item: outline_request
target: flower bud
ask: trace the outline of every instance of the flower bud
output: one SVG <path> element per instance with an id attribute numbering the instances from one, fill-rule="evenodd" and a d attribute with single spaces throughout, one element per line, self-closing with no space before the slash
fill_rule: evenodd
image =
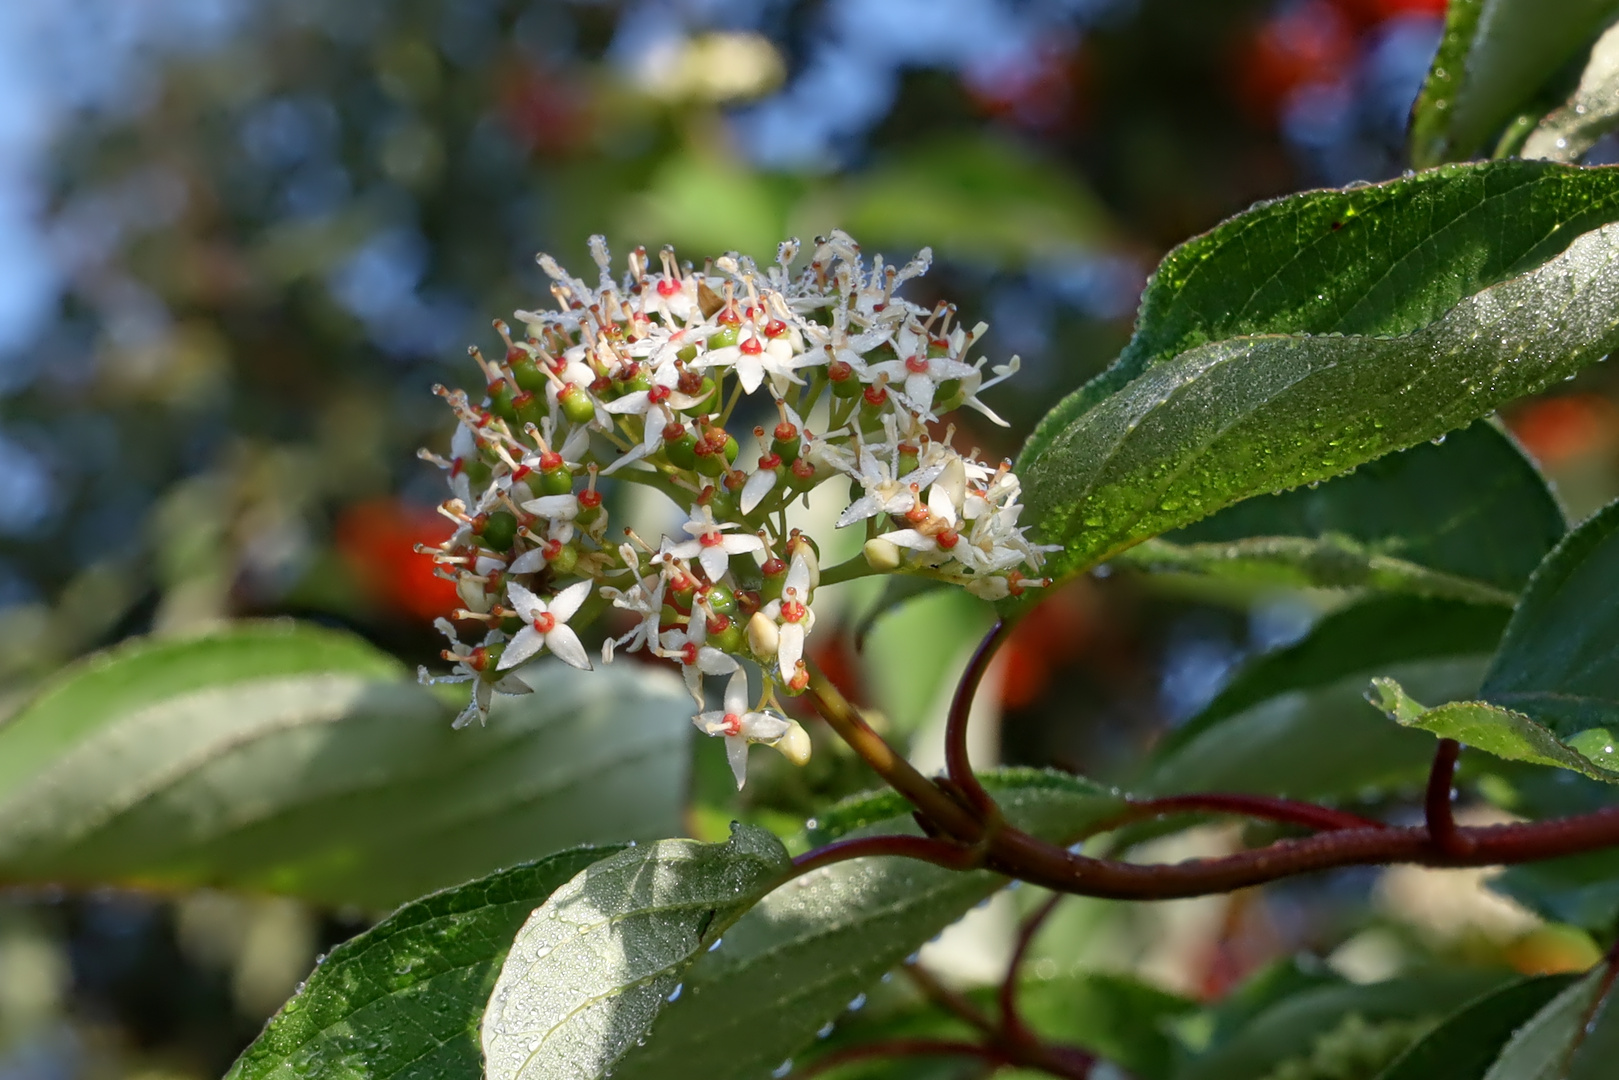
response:
<path id="1" fill-rule="evenodd" d="M 747 627 L 747 636 L 749 647 L 756 657 L 762 660 L 768 660 L 778 653 L 780 633 L 777 624 L 762 612 L 756 612 L 749 621 Z"/>
<path id="2" fill-rule="evenodd" d="M 789 730 L 771 745 L 793 764 L 801 767 L 809 762 L 812 752 L 812 742 L 807 732 L 799 722 L 789 718 Z"/>
<path id="3" fill-rule="evenodd" d="M 879 537 L 868 540 L 863 546 L 863 555 L 868 564 L 874 569 L 881 572 L 892 572 L 900 567 L 902 559 L 900 549 L 892 542 Z"/>
<path id="4" fill-rule="evenodd" d="M 559 390 L 558 400 L 564 414 L 571 422 L 578 424 L 587 424 L 595 418 L 595 404 L 589 392 L 572 383 Z"/>

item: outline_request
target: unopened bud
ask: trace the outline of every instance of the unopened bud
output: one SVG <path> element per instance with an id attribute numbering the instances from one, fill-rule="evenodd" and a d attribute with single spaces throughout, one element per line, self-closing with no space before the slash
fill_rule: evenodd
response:
<path id="1" fill-rule="evenodd" d="M 771 745 L 793 764 L 802 767 L 810 760 L 812 752 L 812 742 L 807 732 L 798 721 L 789 719 L 789 730 Z"/>
<path id="2" fill-rule="evenodd" d="M 892 572 L 901 566 L 901 550 L 890 541 L 879 537 L 867 540 L 863 547 L 864 558 L 872 568 L 881 572 Z"/>
<path id="3" fill-rule="evenodd" d="M 760 660 L 767 660 L 778 654 L 780 630 L 776 623 L 762 612 L 756 612 L 749 621 L 747 627 L 747 637 L 750 649 Z"/>

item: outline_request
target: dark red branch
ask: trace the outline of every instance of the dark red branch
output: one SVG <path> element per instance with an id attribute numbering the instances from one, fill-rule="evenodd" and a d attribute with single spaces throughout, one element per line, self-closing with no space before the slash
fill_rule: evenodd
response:
<path id="1" fill-rule="evenodd" d="M 1017 1010 L 1018 977 L 1033 939 L 1066 894 L 1056 892 L 1044 902 L 1025 920 L 1020 928 L 1005 975 L 999 988 L 998 1001 L 1002 1027 L 1009 1037 L 1025 1041 L 1032 1037 Z"/>
<path id="2" fill-rule="evenodd" d="M 1007 630 L 1005 622 L 997 621 L 977 647 L 959 681 L 952 702 L 947 723 L 945 744 L 946 770 L 951 781 L 976 811 L 986 815 L 993 812 L 996 803 L 979 782 L 970 764 L 968 749 L 968 731 L 971 708 L 984 675 Z"/>
<path id="3" fill-rule="evenodd" d="M 853 1062 L 886 1057 L 973 1057 L 998 1066 L 1013 1064 L 1000 1050 L 988 1045 L 959 1040 L 950 1040 L 915 1037 L 896 1037 L 845 1047 L 827 1054 L 810 1063 L 796 1075 L 803 1077 L 812 1076 L 835 1067 Z"/>
<path id="4" fill-rule="evenodd" d="M 1433 761 L 1425 795 L 1425 823 L 1434 846 L 1440 851 L 1453 856 L 1465 855 L 1468 851 L 1468 838 L 1460 833 L 1453 814 L 1453 787 L 1460 746 L 1456 739 L 1440 739 Z"/>
<path id="5" fill-rule="evenodd" d="M 998 1036 L 999 1030 L 981 1010 L 967 997 L 943 984 L 937 977 L 917 963 L 909 962 L 901 967 L 926 997 L 971 1026 L 991 1036 Z"/>
<path id="6" fill-rule="evenodd" d="M 1385 828 L 1384 824 L 1373 819 L 1315 804 L 1273 797 L 1232 793 L 1198 793 L 1132 801 L 1124 813 L 1102 824 L 1095 832 L 1105 831 L 1134 821 L 1180 813 L 1206 813 L 1235 815 L 1301 826 L 1318 831 L 1332 831 L 1350 829 Z"/>
<path id="7" fill-rule="evenodd" d="M 878 835 L 839 840 L 797 856 L 793 861 L 795 873 L 802 874 L 822 867 L 857 858 L 881 856 L 899 856 L 929 862 L 955 870 L 975 869 L 981 865 L 981 855 L 950 841 L 909 835 Z"/>

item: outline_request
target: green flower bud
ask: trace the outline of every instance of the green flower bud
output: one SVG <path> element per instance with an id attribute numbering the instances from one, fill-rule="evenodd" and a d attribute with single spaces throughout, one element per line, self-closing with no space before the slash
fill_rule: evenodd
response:
<path id="1" fill-rule="evenodd" d="M 568 384 L 559 393 L 559 403 L 565 416 L 575 424 L 587 424 L 595 418 L 595 405 L 589 392 L 574 384 Z"/>
<path id="2" fill-rule="evenodd" d="M 496 551 L 508 551 L 515 541 L 517 530 L 517 522 L 515 516 L 505 510 L 495 510 L 482 518 L 482 529 L 475 530 L 481 542 L 490 549 Z"/>

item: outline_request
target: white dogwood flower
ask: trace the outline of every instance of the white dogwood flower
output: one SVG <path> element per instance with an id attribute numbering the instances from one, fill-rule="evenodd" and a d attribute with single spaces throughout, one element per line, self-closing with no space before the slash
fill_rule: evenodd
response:
<path id="1" fill-rule="evenodd" d="M 566 624 L 588 596 L 594 583 L 583 580 L 562 590 L 548 602 L 514 581 L 507 584 L 512 610 L 527 623 L 513 638 L 501 658 L 498 669 L 504 670 L 527 660 L 544 648 L 568 664 L 581 669 L 591 669 L 591 663 L 577 634 Z"/>
<path id="2" fill-rule="evenodd" d="M 794 725 L 784 717 L 769 711 L 748 711 L 748 682 L 746 672 L 739 669 L 732 675 L 725 692 L 722 709 L 701 712 L 694 717 L 694 724 L 707 735 L 725 737 L 727 757 L 739 789 L 745 784 L 749 743 L 776 744 L 791 732 Z"/>

